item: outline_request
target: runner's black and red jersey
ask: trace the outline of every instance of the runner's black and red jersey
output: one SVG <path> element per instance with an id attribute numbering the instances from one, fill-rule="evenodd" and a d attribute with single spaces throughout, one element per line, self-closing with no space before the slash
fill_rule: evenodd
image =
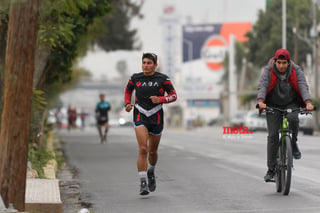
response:
<path id="1" fill-rule="evenodd" d="M 131 103 L 132 92 L 135 90 L 135 98 L 134 117 L 134 121 L 141 121 L 150 124 L 163 124 L 163 113 L 162 104 L 167 103 L 174 102 L 177 98 L 176 92 L 168 76 L 164 74 L 157 72 L 150 76 L 146 76 L 143 72 L 132 75 L 125 89 L 125 97 L 124 99 L 125 103 Z M 151 102 L 150 96 L 158 96 L 160 99 L 160 104 L 155 104 Z"/>

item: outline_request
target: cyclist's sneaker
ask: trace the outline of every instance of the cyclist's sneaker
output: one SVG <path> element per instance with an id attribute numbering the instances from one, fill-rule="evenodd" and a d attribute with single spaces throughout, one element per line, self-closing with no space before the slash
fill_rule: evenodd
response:
<path id="1" fill-rule="evenodd" d="M 300 159 L 301 157 L 301 153 L 298 147 L 297 143 L 292 143 L 292 151 L 294 159 Z"/>
<path id="2" fill-rule="evenodd" d="M 105 133 L 103 137 L 103 141 L 106 142 L 107 142 L 107 134 Z"/>
<path id="3" fill-rule="evenodd" d="M 102 145 L 104 142 L 104 138 L 102 137 L 100 137 L 101 143 Z"/>
<path id="4" fill-rule="evenodd" d="M 140 195 L 148 195 L 149 193 L 147 184 L 146 180 L 142 180 L 140 184 Z"/>
<path id="5" fill-rule="evenodd" d="M 148 179 L 148 187 L 150 191 L 151 192 L 155 191 L 156 187 L 156 180 L 155 176 L 154 171 L 153 169 L 148 169 L 147 173 Z"/>
<path id="6" fill-rule="evenodd" d="M 268 169 L 268 170 L 265 176 L 264 175 L 264 180 L 267 182 L 269 182 L 273 180 L 275 173 L 274 169 Z"/>

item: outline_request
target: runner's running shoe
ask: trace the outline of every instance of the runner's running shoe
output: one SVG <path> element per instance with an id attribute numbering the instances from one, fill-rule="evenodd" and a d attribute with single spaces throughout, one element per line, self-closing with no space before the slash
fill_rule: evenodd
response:
<path id="1" fill-rule="evenodd" d="M 156 181 L 154 171 L 153 169 L 148 169 L 147 173 L 148 179 L 148 187 L 150 191 L 151 192 L 155 191 L 156 187 Z"/>
<path id="2" fill-rule="evenodd" d="M 146 180 L 142 180 L 140 184 L 140 195 L 148 195 L 149 193 L 147 184 Z"/>

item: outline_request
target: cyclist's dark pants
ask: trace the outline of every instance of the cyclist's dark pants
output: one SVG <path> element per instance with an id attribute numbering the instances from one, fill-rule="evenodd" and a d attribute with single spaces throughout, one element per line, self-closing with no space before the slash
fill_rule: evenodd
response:
<path id="1" fill-rule="evenodd" d="M 267 118 L 268 134 L 267 155 L 267 165 L 269 169 L 273 169 L 275 167 L 276 163 L 276 159 L 279 141 L 279 130 L 281 126 L 282 118 L 283 117 L 276 112 L 274 113 L 267 113 L 266 118 Z M 289 124 L 290 122 L 289 127 L 292 132 L 292 143 L 296 143 L 298 134 L 299 126 L 299 120 L 298 116 L 299 112 L 288 113 Z M 299 107 L 295 104 L 290 104 L 285 107 L 286 108 L 296 108 Z"/>

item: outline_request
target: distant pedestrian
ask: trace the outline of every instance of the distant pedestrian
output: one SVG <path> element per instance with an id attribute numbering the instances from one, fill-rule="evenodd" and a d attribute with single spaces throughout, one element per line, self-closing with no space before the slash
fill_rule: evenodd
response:
<path id="1" fill-rule="evenodd" d="M 77 114 L 76 109 L 74 108 L 70 105 L 69 105 L 67 113 L 68 113 L 68 129 L 70 130 L 72 128 L 76 128 L 76 124 Z"/>
<path id="2" fill-rule="evenodd" d="M 137 166 L 140 179 L 140 195 L 148 195 L 150 190 L 152 193 L 156 188 L 155 168 L 158 158 L 158 154 L 157 152 L 160 141 L 163 128 L 163 113 L 162 104 L 176 101 L 177 97 L 175 90 L 169 78 L 165 75 L 156 71 L 157 63 L 157 56 L 152 53 L 144 53 L 142 57 L 142 72 L 138 73 L 132 75 L 125 89 L 124 106 L 126 111 L 130 112 L 134 105 L 134 112 L 133 110 L 135 131 L 139 147 L 139 152 L 137 162 Z M 135 89 L 135 104 L 131 104 L 132 93 Z M 148 160 L 150 166 L 148 167 Z"/>
<path id="3" fill-rule="evenodd" d="M 63 120 L 64 116 L 62 110 L 61 112 L 61 107 L 58 107 L 56 113 L 55 111 L 56 125 L 59 130 L 62 126 L 63 122 Z"/>
<path id="4" fill-rule="evenodd" d="M 81 124 L 81 128 L 84 129 L 85 127 L 85 120 L 87 116 L 87 114 L 85 110 L 83 108 L 80 113 Z"/>
<path id="5" fill-rule="evenodd" d="M 98 132 L 100 137 L 101 143 L 102 143 L 106 142 L 107 138 L 108 128 L 109 130 L 109 124 L 108 122 L 109 118 L 108 113 L 111 109 L 111 106 L 109 102 L 105 100 L 105 95 L 103 94 L 101 94 L 99 95 L 100 101 L 97 103 L 95 111 L 96 113 L 97 124 Z M 104 133 L 103 130 L 103 126 L 104 128 Z"/>

